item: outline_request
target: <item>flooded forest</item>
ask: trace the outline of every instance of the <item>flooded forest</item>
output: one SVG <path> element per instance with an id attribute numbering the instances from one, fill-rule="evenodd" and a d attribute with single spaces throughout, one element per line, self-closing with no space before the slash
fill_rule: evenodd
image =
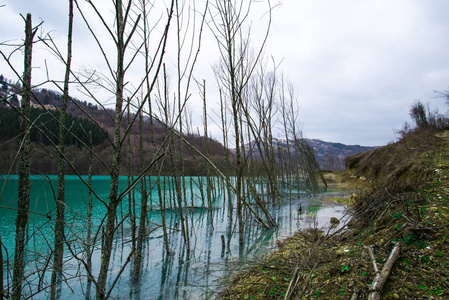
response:
<path id="1" fill-rule="evenodd" d="M 145 295 L 130 292 L 135 284 L 152 285 L 150 260 L 165 261 L 161 273 L 165 275 L 174 259 L 190 262 L 201 240 L 205 240 L 220 253 L 234 247 L 243 253 L 248 240 L 261 238 L 264 231 L 279 227 L 279 211 L 297 216 L 302 208 L 302 199 L 319 192 L 319 168 L 312 149 L 303 138 L 298 115 L 300 105 L 293 89 L 281 72 L 279 64 L 264 49 L 270 33 L 272 5 L 268 2 L 224 0 L 177 0 L 152 2 L 145 0 L 83 1 L 67 0 L 67 32 L 65 41 L 53 38 L 51 29 L 42 27 L 46 20 L 37 23 L 31 12 L 23 16 L 24 34 L 17 43 L 0 41 L 0 54 L 16 78 L 2 78 L 0 96 L 2 115 L 12 117 L 1 124 L 12 128 L 3 130 L 1 148 L 8 148 L 8 165 L 2 165 L 0 209 L 5 220 L 0 229 L 1 297 L 15 299 L 44 298 L 57 299 L 84 296 L 95 299 L 141 297 Z M 77 40 L 73 28 L 83 28 L 83 34 L 91 36 L 92 44 L 84 46 L 83 56 L 94 57 L 100 69 L 80 68 Z M 36 47 L 58 61 L 43 70 L 34 68 Z M 206 53 L 214 78 L 203 78 L 197 67 Z M 181 294 L 156 294 L 150 297 L 186 297 Z M 34 80 L 33 72 L 43 72 L 47 75 Z M 83 95 L 82 101 L 72 97 L 73 90 Z M 52 68 L 64 70 L 59 77 L 55 76 Z M 216 50 L 202 48 L 212 43 Z"/>

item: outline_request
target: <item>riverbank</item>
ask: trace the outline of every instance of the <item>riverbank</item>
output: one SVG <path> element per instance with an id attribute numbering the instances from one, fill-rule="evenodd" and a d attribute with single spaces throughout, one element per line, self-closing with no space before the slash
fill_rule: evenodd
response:
<path id="1" fill-rule="evenodd" d="M 316 228 L 305 229 L 278 243 L 278 249 L 265 258 L 261 263 L 232 278 L 230 285 L 220 296 L 225 299 L 358 299 L 366 299 L 370 293 L 379 292 L 382 299 L 449 299 L 449 246 L 447 240 L 449 236 L 449 140 L 447 132 L 421 132 L 407 137 L 399 142 L 351 157 L 347 161 L 348 171 L 326 175 L 329 180 L 329 188 L 352 190 L 354 195 L 340 201 L 349 201 L 353 218 L 338 234 L 328 235 Z M 380 272 L 395 248 L 400 253 L 399 257 L 391 259 L 392 267 L 384 285 L 373 288 L 372 282 L 377 281 L 372 256 Z"/>

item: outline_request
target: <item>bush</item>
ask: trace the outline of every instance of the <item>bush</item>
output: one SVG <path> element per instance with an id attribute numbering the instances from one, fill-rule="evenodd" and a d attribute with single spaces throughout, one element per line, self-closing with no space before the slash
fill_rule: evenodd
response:
<path id="1" fill-rule="evenodd" d="M 410 107 L 410 116 L 415 124 L 414 126 L 407 123 L 403 125 L 402 129 L 395 131 L 399 136 L 400 140 L 412 134 L 420 132 L 431 132 L 449 129 L 449 118 L 438 111 L 438 109 L 431 111 L 427 108 L 419 101 L 418 101 Z"/>

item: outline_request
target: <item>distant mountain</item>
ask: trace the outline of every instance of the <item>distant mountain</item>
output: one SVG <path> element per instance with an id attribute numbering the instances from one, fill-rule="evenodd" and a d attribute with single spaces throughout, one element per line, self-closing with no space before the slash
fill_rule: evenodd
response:
<path id="1" fill-rule="evenodd" d="M 340 171 L 345 169 L 344 162 L 343 162 L 346 157 L 362 152 L 371 150 L 378 147 L 374 147 L 355 145 L 347 145 L 340 143 L 328 142 L 317 139 L 306 139 L 307 143 L 313 148 L 317 162 L 322 170 Z M 275 149 L 281 148 L 283 149 L 287 149 L 287 143 L 285 139 L 281 139 L 273 138 L 273 145 Z M 252 148 L 252 155 L 260 155 L 259 150 L 256 146 L 251 147 L 252 143 L 249 143 L 244 146 L 247 151 Z M 294 143 L 289 139 L 289 143 L 291 150 Z M 235 154 L 235 149 L 230 150 Z"/>
<path id="2" fill-rule="evenodd" d="M 346 157 L 362 152 L 373 150 L 378 147 L 363 146 L 357 145 L 347 145 L 340 143 L 331 142 L 327 142 L 317 139 L 306 139 L 309 144 L 314 148 L 315 156 L 319 164 L 321 169 L 328 170 L 343 170 L 345 169 L 343 161 Z"/>

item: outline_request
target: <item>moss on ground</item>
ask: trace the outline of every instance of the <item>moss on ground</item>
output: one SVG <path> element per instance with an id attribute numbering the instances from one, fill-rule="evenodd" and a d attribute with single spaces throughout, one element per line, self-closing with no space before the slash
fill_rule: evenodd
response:
<path id="1" fill-rule="evenodd" d="M 380 270 L 396 242 L 400 242 L 401 252 L 382 291 L 382 299 L 449 299 L 449 136 L 446 132 L 412 136 L 393 144 L 351 158 L 347 161 L 351 169 L 345 172 L 324 174 L 333 181 L 329 187 L 355 191 L 352 197 L 334 200 L 349 201 L 353 210 L 353 218 L 338 235 L 328 236 L 316 229 L 305 229 L 278 243 L 278 248 L 258 264 L 232 278 L 229 285 L 220 295 L 223 299 L 284 299 L 289 288 L 296 283 L 293 295 L 302 294 L 301 299 L 350 299 L 356 290 L 360 292 L 359 299 L 366 299 L 375 273 L 366 247 L 371 246 Z"/>

